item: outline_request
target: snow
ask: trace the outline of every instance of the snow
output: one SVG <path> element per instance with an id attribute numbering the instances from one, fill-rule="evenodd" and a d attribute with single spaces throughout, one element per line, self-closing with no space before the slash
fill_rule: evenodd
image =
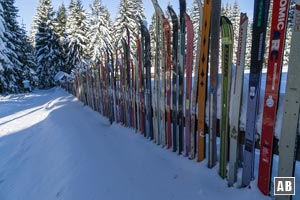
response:
<path id="1" fill-rule="evenodd" d="M 237 184 L 232 188 L 227 188 L 227 181 L 221 179 L 218 175 L 218 167 L 207 169 L 207 162 L 198 163 L 194 160 L 189 160 L 157 145 L 132 130 L 117 124 L 110 125 L 107 119 L 82 104 L 74 97 L 68 94 L 64 90 L 57 88 L 47 90 L 37 90 L 32 93 L 4 96 L 0 96 L 0 199 L 28 199 L 32 200 L 63 199 L 79 200 L 84 199 L 126 199 L 130 200 L 141 199 L 181 199 L 223 199 L 226 195 L 226 199 L 263 200 L 272 199 L 261 194 L 256 187 L 256 181 L 253 180 L 251 189 L 245 188 L 239 189 Z M 299 185 L 299 162 L 296 171 L 296 186 Z M 276 158 L 273 165 L 278 165 Z M 299 198 L 299 191 L 296 192 Z"/>
<path id="2" fill-rule="evenodd" d="M 63 82 L 63 78 L 65 77 L 66 78 L 71 78 L 71 76 L 69 74 L 62 71 L 59 71 L 59 73 L 58 71 L 54 77 L 54 80 L 59 82 Z"/>

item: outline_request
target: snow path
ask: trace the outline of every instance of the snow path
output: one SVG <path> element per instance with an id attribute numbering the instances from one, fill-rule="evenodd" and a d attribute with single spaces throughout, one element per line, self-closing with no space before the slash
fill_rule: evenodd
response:
<path id="1" fill-rule="evenodd" d="M 260 194 L 254 181 L 252 189 L 245 188 L 241 189 L 227 187 L 227 181 L 220 179 L 217 172 L 218 166 L 211 170 L 206 167 L 207 162 L 198 163 L 187 159 L 150 142 L 142 136 L 130 129 L 125 128 L 117 124 L 110 125 L 107 119 L 83 105 L 75 98 L 59 88 L 55 88 L 44 91 L 35 91 L 30 94 L 13 95 L 6 97 L 0 97 L 0 199 L 6 200 L 25 199 L 35 200 L 60 199 L 75 200 L 122 199 L 129 200 L 154 199 L 187 200 L 200 199 L 247 199 L 256 200 L 271 199 Z"/>

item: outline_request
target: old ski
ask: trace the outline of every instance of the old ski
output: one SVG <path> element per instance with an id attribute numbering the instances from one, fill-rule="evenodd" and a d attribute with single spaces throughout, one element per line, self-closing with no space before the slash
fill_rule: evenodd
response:
<path id="1" fill-rule="evenodd" d="M 231 79 L 232 64 L 233 50 L 233 30 L 231 21 L 226 17 L 222 15 L 221 20 L 222 54 L 222 87 L 221 114 L 220 137 L 220 164 L 219 173 L 222 178 L 226 178 L 227 174 L 226 163 L 227 165 L 228 154 L 229 122 L 230 95 Z"/>
<path id="2" fill-rule="evenodd" d="M 247 105 L 247 116 L 245 138 L 244 159 L 244 163 L 242 177 L 242 186 L 247 186 L 251 183 L 249 182 L 254 179 L 254 169 L 255 147 L 256 121 L 259 102 L 261 73 L 263 62 L 265 46 L 266 31 L 267 27 L 268 15 L 270 0 L 255 0 L 254 7 L 254 12 L 252 40 L 251 56 L 251 60 L 249 80 L 248 102 Z"/>
<path id="3" fill-rule="evenodd" d="M 186 156 L 189 156 L 191 147 L 191 142 L 190 138 L 191 132 L 191 100 L 192 80 L 192 76 L 193 56 L 193 45 L 194 35 L 193 24 L 188 14 L 184 14 L 186 26 L 187 39 L 186 37 L 187 42 L 186 47 L 186 58 L 185 62 L 186 74 L 186 85 L 185 106 L 185 152 Z"/>
<path id="4" fill-rule="evenodd" d="M 197 131 L 198 139 L 198 159 L 197 159 L 199 162 L 205 159 L 205 109 L 206 97 L 207 75 L 209 54 L 209 46 L 210 26 L 211 12 L 212 4 L 212 0 L 208 0 L 204 2 L 203 14 L 202 29 L 201 41 L 200 56 L 200 60 L 198 80 L 198 124 L 197 128 L 198 132 Z"/>
<path id="5" fill-rule="evenodd" d="M 230 141 L 229 160 L 228 183 L 229 186 L 233 186 L 236 181 L 237 177 L 237 162 L 238 156 L 239 130 L 240 112 L 241 104 L 242 90 L 243 86 L 244 74 L 245 60 L 246 44 L 248 21 L 247 13 L 241 13 L 240 16 L 239 31 L 239 35 L 237 57 L 235 73 L 235 77 L 233 85 L 232 107 L 230 108 L 231 112 L 230 127 Z"/>
<path id="6" fill-rule="evenodd" d="M 270 33 L 269 54 L 268 58 L 266 83 L 263 114 L 262 127 L 260 145 L 260 157 L 259 161 L 258 182 L 258 187 L 264 195 L 268 195 L 269 193 L 271 177 L 272 166 L 273 150 L 273 141 L 277 109 L 277 105 L 279 96 L 280 83 L 281 77 L 281 72 L 284 50 L 285 34 L 287 25 L 287 21 L 289 10 L 289 0 L 283 1 L 273 1 L 272 22 Z"/>
<path id="7" fill-rule="evenodd" d="M 288 71 L 286 87 L 284 102 L 284 107 L 282 123 L 282 129 L 279 144 L 279 158 L 278 173 L 278 177 L 295 177 L 295 157 L 297 138 L 297 133 L 299 129 L 299 125 L 298 124 L 299 120 L 300 98 L 300 87 L 299 83 L 300 71 L 300 58 L 299 54 L 300 48 L 300 1 L 298 0 L 295 3 L 294 13 L 292 34 L 290 54 L 288 67 Z M 293 196 L 289 195 L 282 195 L 278 196 L 274 196 L 276 200 L 291 200 Z"/>

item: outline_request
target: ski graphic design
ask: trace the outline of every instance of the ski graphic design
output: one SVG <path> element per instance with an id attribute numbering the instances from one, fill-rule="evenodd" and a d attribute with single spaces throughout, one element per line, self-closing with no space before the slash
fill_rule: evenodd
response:
<path id="1" fill-rule="evenodd" d="M 217 157 L 217 146 L 216 142 L 217 130 L 217 98 L 218 80 L 219 58 L 219 54 L 220 54 L 219 50 L 220 44 L 219 45 L 220 31 L 220 26 L 215 25 L 220 23 L 221 7 L 221 0 L 212 0 L 213 5 L 211 12 L 211 31 L 210 29 L 211 34 L 210 51 L 211 51 L 210 56 L 210 77 L 209 100 L 209 134 L 208 157 L 208 168 L 212 168 L 216 165 Z"/>
<path id="2" fill-rule="evenodd" d="M 249 80 L 249 87 L 247 109 L 247 116 L 245 138 L 244 161 L 243 171 L 242 176 L 242 186 L 246 188 L 254 178 L 254 170 L 255 148 L 255 134 L 257 133 L 256 128 L 256 121 L 258 109 L 259 102 L 261 73 L 262 69 L 264 54 L 267 23 L 268 19 L 268 15 L 270 0 L 255 0 L 254 7 L 254 12 L 252 40 L 251 55 L 251 60 Z"/>
<path id="3" fill-rule="evenodd" d="M 300 71 L 300 58 L 299 54 L 300 48 L 300 1 L 297 0 L 295 5 L 293 22 L 293 26 L 290 52 L 288 73 L 287 78 L 286 88 L 284 100 L 284 107 L 282 123 L 282 129 L 280 138 L 279 147 L 279 152 L 278 177 L 295 177 L 295 156 L 297 140 L 297 134 L 299 118 L 299 111 L 300 107 L 299 103 L 300 99 L 300 87 L 299 83 Z M 275 196 L 275 200 L 291 200 L 293 196 L 283 195 Z"/>
<path id="4" fill-rule="evenodd" d="M 208 0 L 204 1 L 203 15 L 202 28 L 201 42 L 200 55 L 200 60 L 198 80 L 198 124 L 197 128 L 198 134 L 197 132 L 198 138 L 198 162 L 199 162 L 205 159 L 205 109 L 206 97 L 207 75 L 208 66 L 209 50 L 209 41 L 210 29 L 210 25 L 212 2 L 211 0 Z"/>
<path id="5" fill-rule="evenodd" d="M 186 60 L 185 64 L 186 72 L 186 88 L 185 109 L 185 156 L 189 156 L 190 153 L 191 143 L 190 137 L 191 133 L 191 100 L 192 80 L 192 76 L 193 56 L 193 45 L 194 35 L 193 24 L 188 14 L 184 14 L 186 26 L 187 39 L 186 50 Z"/>
<path id="6" fill-rule="evenodd" d="M 285 35 L 287 24 L 287 20 L 289 12 L 289 0 L 284 1 L 274 1 L 273 4 L 272 21 L 270 33 L 270 39 L 267 74 L 266 83 L 263 115 L 260 148 L 259 170 L 258 173 L 258 187 L 264 195 L 268 195 L 269 193 L 271 177 L 272 166 L 273 148 L 273 141 L 277 108 L 278 101 L 280 89 L 281 72 L 284 50 Z"/>
<path id="7" fill-rule="evenodd" d="M 239 134 L 239 125 L 240 117 L 241 101 L 243 85 L 244 75 L 245 60 L 246 44 L 247 35 L 248 19 L 246 13 L 241 13 L 240 16 L 239 30 L 238 45 L 237 57 L 235 74 L 235 78 L 233 86 L 232 106 L 231 110 L 230 131 L 230 141 L 229 160 L 228 183 L 229 186 L 233 186 L 237 179 L 237 162 L 238 156 Z"/>
<path id="8" fill-rule="evenodd" d="M 175 12 L 171 6 L 168 6 L 168 10 L 170 14 L 172 21 L 172 33 L 173 31 L 172 38 L 173 38 L 172 43 L 172 133 L 173 141 L 172 139 L 173 152 L 177 152 L 177 132 L 178 117 L 177 114 L 177 103 L 178 95 L 177 90 L 178 86 L 177 83 L 179 70 L 178 65 L 178 30 L 179 26 L 178 22 L 178 18 Z"/>
<path id="9" fill-rule="evenodd" d="M 231 21 L 227 17 L 223 16 L 221 18 L 222 47 L 222 89 L 221 112 L 220 136 L 220 165 L 219 172 L 220 176 L 224 179 L 227 175 L 227 171 L 226 167 L 228 155 L 228 144 L 229 132 L 228 134 L 229 126 L 229 116 L 230 98 L 231 76 L 232 65 L 233 49 L 233 29 Z"/>
<path id="10" fill-rule="evenodd" d="M 185 24 L 184 13 L 186 13 L 186 1 L 184 0 L 179 0 L 180 10 L 180 17 L 179 15 L 180 23 L 180 41 L 179 62 L 179 87 L 176 89 L 179 89 L 178 94 L 179 92 L 178 103 L 178 136 L 179 134 L 178 141 L 178 154 L 181 154 L 183 149 L 183 145 L 184 139 L 183 137 L 184 133 L 184 112 L 183 114 L 184 107 L 183 103 L 184 97 L 184 73 L 185 53 Z"/>
<path id="11" fill-rule="evenodd" d="M 198 75 L 200 58 L 200 54 L 198 53 L 197 53 L 196 58 L 196 60 L 194 72 L 194 80 L 192 92 L 191 112 L 191 144 L 190 159 L 194 159 L 195 158 L 196 148 L 196 110 L 197 102 L 198 82 Z M 197 48 L 196 52 L 201 52 L 200 51 L 201 34 L 202 26 L 202 4 L 201 0 L 197 0 L 197 2 L 199 10 L 199 27 L 197 41 Z"/>

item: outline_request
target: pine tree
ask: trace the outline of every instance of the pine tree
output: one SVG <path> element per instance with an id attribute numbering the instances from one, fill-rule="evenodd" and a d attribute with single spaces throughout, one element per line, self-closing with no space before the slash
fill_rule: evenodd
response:
<path id="1" fill-rule="evenodd" d="M 88 43 L 87 32 L 88 34 L 87 18 L 84 10 L 82 4 L 81 0 L 77 0 L 76 2 L 72 0 L 71 1 L 69 8 L 69 14 L 67 20 L 66 29 L 68 46 L 67 49 L 67 58 L 66 65 L 68 73 L 71 72 L 74 67 L 81 67 L 87 63 L 85 62 L 89 59 L 90 55 L 89 54 Z"/>
<path id="2" fill-rule="evenodd" d="M 151 50 L 151 56 L 152 54 L 151 59 L 152 57 L 151 63 L 155 63 L 155 59 L 156 51 L 155 52 L 156 46 L 156 29 L 155 31 L 156 25 L 156 16 L 154 13 L 151 20 L 151 23 L 149 27 L 150 40 Z M 152 67 L 154 67 L 153 65 Z"/>
<path id="3" fill-rule="evenodd" d="M 140 17 L 143 21 L 145 18 L 144 12 L 144 8 L 143 1 L 141 0 L 132 0 L 132 6 L 134 11 L 135 9 L 135 16 L 140 16 Z"/>
<path id="4" fill-rule="evenodd" d="M 4 34 L 5 41 L 6 47 L 6 53 L 7 57 L 10 62 L 6 64 L 4 75 L 6 80 L 7 86 L 6 91 L 11 92 L 19 92 L 21 87 L 23 86 L 22 79 L 22 67 L 21 69 L 22 64 L 18 56 L 21 43 L 21 29 L 17 21 L 18 11 L 15 5 L 15 0 L 1 0 L 1 4 L 3 8 L 3 16 L 5 23 L 6 28 Z"/>
<path id="5" fill-rule="evenodd" d="M 136 46 L 135 38 L 135 34 L 139 28 L 139 26 L 136 20 L 136 15 L 138 11 L 140 15 L 142 18 L 142 10 L 136 11 L 135 6 L 136 6 L 138 1 L 130 0 L 121 0 L 120 2 L 119 11 L 116 18 L 114 26 L 115 28 L 115 40 L 118 44 L 120 42 L 122 37 L 127 38 L 127 31 L 126 31 L 128 28 L 130 35 L 131 49 L 132 55 L 135 50 Z"/>
<path id="6" fill-rule="evenodd" d="M 29 38 L 26 33 L 25 29 L 25 25 L 24 24 L 21 30 L 21 48 L 19 53 L 19 57 L 21 61 L 22 65 L 22 74 L 23 80 L 27 80 L 30 81 L 30 85 L 33 87 L 37 86 L 38 82 L 38 79 L 35 72 L 36 68 L 34 53 L 34 48 L 31 44 Z"/>
<path id="7" fill-rule="evenodd" d="M 29 39 L 32 46 L 35 46 L 35 36 L 38 30 L 38 17 L 39 13 L 36 13 L 31 24 L 31 26 L 29 32 Z M 39 3 L 37 8 L 36 9 L 37 11 L 41 9 L 39 7 L 41 4 L 41 0 L 39 0 Z"/>
<path id="8" fill-rule="evenodd" d="M 233 50 L 233 63 L 236 63 L 236 56 L 238 44 L 239 23 L 240 21 L 240 9 L 238 4 L 236 0 L 233 5 L 231 5 L 227 3 L 225 7 L 222 5 L 221 11 L 223 15 L 229 18 L 233 26 L 234 39 Z"/>
<path id="9" fill-rule="evenodd" d="M 234 38 L 233 53 L 233 63 L 237 64 L 236 63 L 237 55 L 238 42 L 238 40 L 239 34 L 238 36 L 239 31 L 240 17 L 240 11 L 239 6 L 236 0 L 235 1 L 233 5 L 230 17 L 231 23 L 232 21 L 233 29 Z"/>
<path id="10" fill-rule="evenodd" d="M 101 60 L 99 60 L 101 56 L 100 54 L 100 50 L 108 46 L 111 46 L 112 42 L 112 36 L 111 38 L 112 28 L 112 22 L 110 18 L 110 15 L 108 11 L 104 6 L 101 1 L 102 0 L 94 0 L 93 4 L 91 5 L 90 6 L 91 10 L 90 17 L 90 27 L 89 34 L 88 34 L 90 39 L 89 48 L 91 55 L 92 63 L 96 64 Z"/>
<path id="11" fill-rule="evenodd" d="M 65 7 L 63 3 L 58 9 L 57 14 L 55 20 L 55 30 L 57 34 L 60 38 L 65 38 L 66 34 L 66 30 L 67 16 L 67 12 Z"/>
<path id="12" fill-rule="evenodd" d="M 60 62 L 59 61 L 60 65 L 59 70 L 61 71 L 68 72 L 68 70 L 66 67 L 66 62 L 67 54 L 66 56 L 67 46 L 67 39 L 66 30 L 67 16 L 67 12 L 65 7 L 63 3 L 59 8 L 57 12 L 56 16 L 54 20 L 54 26 L 55 32 L 57 35 L 59 42 L 59 47 L 58 51 L 61 51 L 61 54 L 59 58 Z"/>
<path id="13" fill-rule="evenodd" d="M 61 53 L 59 50 L 59 44 L 57 35 L 55 34 L 53 20 L 54 22 L 54 13 L 53 8 L 51 4 L 51 0 L 41 0 L 40 2 L 37 19 L 38 25 L 38 30 L 35 37 L 35 52 L 37 67 L 37 74 L 39 78 L 39 88 L 48 88 L 54 86 L 55 83 L 54 78 L 55 74 L 59 71 L 60 64 L 60 60 L 59 58 Z"/>
<path id="14" fill-rule="evenodd" d="M 252 24 L 250 20 L 249 20 L 248 24 L 247 33 L 246 45 L 245 60 L 245 68 L 250 68 L 251 62 L 251 55 L 252 39 L 252 30 L 253 22 Z"/>
<path id="15" fill-rule="evenodd" d="M 5 73 L 7 65 L 10 61 L 8 59 L 6 55 L 6 47 L 4 44 L 5 39 L 4 37 L 5 27 L 5 23 L 3 15 L 3 9 L 1 3 L 0 5 L 0 93 L 4 93 L 7 89 L 8 87 L 5 76 Z"/>
<path id="16" fill-rule="evenodd" d="M 228 3 L 226 3 L 225 7 L 222 3 L 221 10 L 221 15 L 225 16 L 229 18 L 231 17 L 231 12 L 232 8 L 230 4 Z"/>

